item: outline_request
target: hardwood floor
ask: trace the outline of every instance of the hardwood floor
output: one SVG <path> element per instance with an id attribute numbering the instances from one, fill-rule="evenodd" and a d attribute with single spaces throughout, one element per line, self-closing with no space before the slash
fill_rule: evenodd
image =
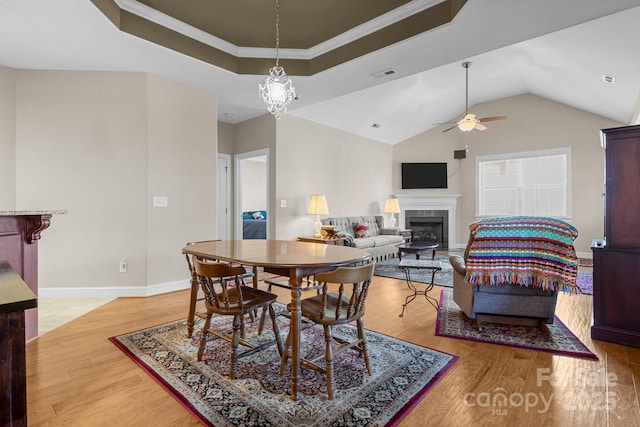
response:
<path id="1" fill-rule="evenodd" d="M 507 426 L 639 426 L 640 349 L 590 340 L 591 296 L 560 294 L 556 314 L 601 360 L 592 361 L 527 350 L 434 336 L 436 311 L 424 298 L 418 298 L 408 306 L 404 318 L 397 317 L 408 291 L 404 282 L 376 276 L 370 289 L 365 320 L 366 327 L 420 345 L 459 356 L 459 360 L 440 381 L 399 425 L 404 426 L 447 426 L 474 425 Z M 145 298 L 119 298 L 57 328 L 27 344 L 28 426 L 190 426 L 200 424 L 158 384 L 107 339 L 111 336 L 186 317 L 188 304 L 188 290 Z M 289 302 L 288 290 L 274 289 L 282 302 Z M 506 399 L 506 406 L 494 406 L 502 397 Z M 441 289 L 436 286 L 431 294 L 437 297 Z"/>

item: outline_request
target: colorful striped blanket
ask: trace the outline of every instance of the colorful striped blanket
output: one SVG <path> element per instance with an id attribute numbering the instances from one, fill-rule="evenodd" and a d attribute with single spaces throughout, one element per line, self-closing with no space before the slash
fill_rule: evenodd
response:
<path id="1" fill-rule="evenodd" d="M 470 224 L 469 228 L 473 238 L 468 247 L 468 257 L 466 261 L 467 272 L 465 280 L 472 284 L 494 285 L 515 284 L 530 287 L 538 287 L 548 290 L 560 290 L 573 294 L 578 293 L 576 282 L 577 274 L 577 258 L 573 242 L 578 235 L 578 230 L 567 222 L 553 218 L 545 217 L 516 216 L 512 217 L 488 218 Z"/>

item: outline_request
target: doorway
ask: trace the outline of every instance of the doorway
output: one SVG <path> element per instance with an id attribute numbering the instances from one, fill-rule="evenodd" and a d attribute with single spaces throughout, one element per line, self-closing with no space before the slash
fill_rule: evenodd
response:
<path id="1" fill-rule="evenodd" d="M 234 200 L 234 239 L 269 239 L 269 149 L 262 149 L 250 152 L 234 155 L 234 179 L 235 185 Z M 264 217 L 260 223 L 257 213 L 262 213 Z"/>

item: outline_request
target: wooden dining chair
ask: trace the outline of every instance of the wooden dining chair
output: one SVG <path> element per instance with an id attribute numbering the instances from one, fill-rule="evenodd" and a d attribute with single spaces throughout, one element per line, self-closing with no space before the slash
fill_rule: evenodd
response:
<path id="1" fill-rule="evenodd" d="M 189 309 L 187 319 L 187 336 L 192 337 L 195 321 L 195 317 L 197 316 L 204 319 L 205 315 L 196 311 L 197 302 L 203 300 L 205 297 L 198 297 L 200 287 L 196 279 L 196 275 L 191 254 L 185 254 L 190 276 L 190 292 Z M 192 242 L 188 242 L 186 246 L 192 245 L 196 243 L 213 242 L 221 240 L 207 240 L 209 241 Z M 248 271 L 240 277 L 246 278 L 255 275 Z M 255 276 L 254 281 L 255 283 Z"/>
<path id="2" fill-rule="evenodd" d="M 257 346 L 250 343 L 240 333 L 246 315 L 254 313 L 260 308 L 267 309 L 271 318 L 275 340 L 279 353 L 282 354 L 282 342 L 273 305 L 277 299 L 276 295 L 245 285 L 242 277 L 247 271 L 242 267 L 216 262 L 208 262 L 195 257 L 192 259 L 197 281 L 200 285 L 205 295 L 205 306 L 207 310 L 197 353 L 197 360 L 201 361 L 203 357 L 208 334 L 212 334 L 231 343 L 232 349 L 231 353 L 230 378 L 235 379 L 239 358 L 253 354 L 273 344 L 273 341 L 267 341 Z M 233 316 L 232 331 L 218 331 L 210 327 L 213 314 L 228 316 Z M 238 353 L 239 344 L 249 348 L 242 353 Z M 262 334 L 262 322 L 258 333 Z"/>
<path id="3" fill-rule="evenodd" d="M 367 350 L 363 316 L 365 312 L 365 304 L 369 286 L 372 280 L 375 263 L 370 263 L 354 267 L 340 267 L 330 272 L 318 273 L 315 277 L 316 282 L 322 284 L 318 295 L 301 300 L 301 310 L 302 316 L 314 323 L 323 326 L 326 345 L 325 354 L 310 360 L 301 358 L 301 365 L 325 374 L 328 399 L 334 399 L 334 380 L 333 363 L 335 356 L 349 349 L 353 348 L 362 354 L 367 372 L 371 375 L 371 369 Z M 332 335 L 332 326 L 350 323 L 356 321 L 357 331 L 357 337 L 355 341 L 348 342 Z M 280 375 L 283 375 L 287 360 L 290 356 L 291 338 L 290 332 L 287 337 L 281 360 Z M 325 363 L 325 369 L 316 363 L 324 357 Z M 291 311 L 291 303 L 286 307 Z"/>

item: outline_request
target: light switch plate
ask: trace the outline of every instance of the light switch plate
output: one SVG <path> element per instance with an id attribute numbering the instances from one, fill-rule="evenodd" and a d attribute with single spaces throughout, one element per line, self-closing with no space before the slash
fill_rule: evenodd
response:
<path id="1" fill-rule="evenodd" d="M 152 206 L 155 207 L 168 207 L 168 197 L 164 196 L 153 196 Z"/>

